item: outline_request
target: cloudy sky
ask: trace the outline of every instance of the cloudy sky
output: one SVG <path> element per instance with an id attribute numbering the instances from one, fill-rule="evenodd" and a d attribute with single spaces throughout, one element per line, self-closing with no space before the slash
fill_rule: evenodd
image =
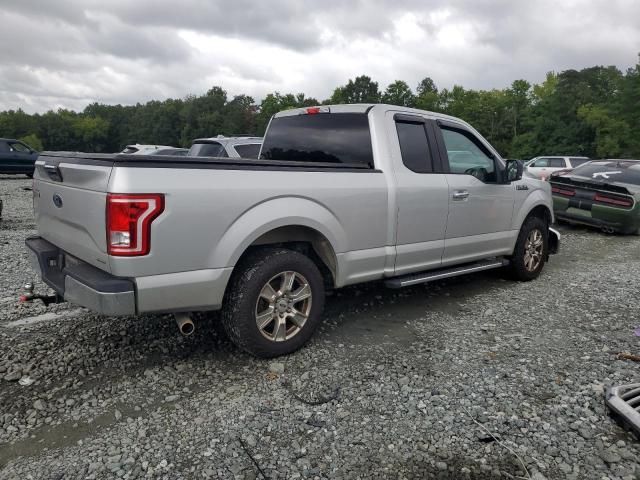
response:
<path id="1" fill-rule="evenodd" d="M 600 65 L 615 65 L 624 69 L 636 63 L 640 45 L 640 0 L 625 0 L 213 0 L 0 0 L 0 110 L 20 108 L 32 113 L 60 107 L 80 109 L 92 101 L 126 104 L 202 93 L 217 84 L 232 94 L 246 93 L 259 100 L 268 92 L 302 92 L 320 99 L 329 97 L 334 87 L 362 73 L 370 75 L 383 88 L 394 79 L 405 79 L 413 88 L 424 76 L 431 76 L 440 88 L 459 84 L 471 88 L 502 88 L 518 77 L 540 82 L 547 71 Z"/>

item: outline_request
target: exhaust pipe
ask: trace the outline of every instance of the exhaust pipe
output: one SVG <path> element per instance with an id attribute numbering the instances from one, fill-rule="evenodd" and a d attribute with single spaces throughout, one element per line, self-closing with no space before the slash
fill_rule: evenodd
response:
<path id="1" fill-rule="evenodd" d="M 189 314 L 185 313 L 178 313 L 174 314 L 177 326 L 181 334 L 186 337 L 192 335 L 195 330 L 195 325 L 191 318 Z"/>
<path id="2" fill-rule="evenodd" d="M 610 227 L 603 227 L 601 228 L 602 232 L 603 232 L 607 234 L 613 234 L 615 232 L 614 228 Z"/>

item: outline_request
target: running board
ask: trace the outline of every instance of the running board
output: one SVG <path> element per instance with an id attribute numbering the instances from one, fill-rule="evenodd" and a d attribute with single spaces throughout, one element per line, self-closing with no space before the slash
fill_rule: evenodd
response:
<path id="1" fill-rule="evenodd" d="M 508 266 L 510 262 L 506 259 L 496 258 L 498 259 L 480 261 L 448 268 L 414 274 L 393 278 L 385 281 L 385 286 L 395 289 L 452 277 Z"/>

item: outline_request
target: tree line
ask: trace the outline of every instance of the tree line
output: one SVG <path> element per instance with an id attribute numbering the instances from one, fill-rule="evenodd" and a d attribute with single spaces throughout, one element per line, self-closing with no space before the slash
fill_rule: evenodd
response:
<path id="1" fill-rule="evenodd" d="M 439 89 L 430 77 L 426 77 L 413 89 L 405 81 L 397 80 L 381 90 L 379 84 L 366 75 L 359 76 L 336 88 L 330 98 L 322 101 L 299 94 L 273 92 L 258 103 L 248 95 L 229 96 L 222 87 L 213 87 L 203 95 L 125 106 L 93 103 L 80 112 L 63 109 L 30 115 L 19 109 L 0 112 L 0 136 L 22 139 L 36 149 L 102 152 L 118 152 L 131 143 L 168 145 L 188 147 L 194 138 L 243 134 L 263 135 L 271 115 L 281 110 L 330 103 L 389 103 L 449 114 L 466 120 L 484 135 L 505 157 L 526 159 L 539 155 L 585 155 L 594 158 L 640 158 L 640 62 L 624 72 L 615 67 L 597 66 L 548 74 L 541 84 L 532 84 L 525 80 L 515 80 L 508 88 L 488 90 L 465 89 L 461 86 Z"/>

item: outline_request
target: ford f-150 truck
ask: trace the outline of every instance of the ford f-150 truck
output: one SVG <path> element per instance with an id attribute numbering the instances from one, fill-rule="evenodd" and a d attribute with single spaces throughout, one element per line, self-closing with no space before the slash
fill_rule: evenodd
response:
<path id="1" fill-rule="evenodd" d="M 263 358 L 286 354 L 303 346 L 319 324 L 327 290 L 367 281 L 383 280 L 391 289 L 494 268 L 507 268 L 516 279 L 527 281 L 538 277 L 550 253 L 557 252 L 560 237 L 551 227 L 553 215 L 550 187 L 546 182 L 522 177 L 522 162 L 505 160 L 466 122 L 444 115 L 390 105 L 335 105 L 283 111 L 272 117 L 258 160 L 247 159 L 56 153 L 41 153 L 34 178 L 34 206 L 39 236 L 25 240 L 34 266 L 58 297 L 106 315 L 132 315 L 153 312 L 173 312 L 184 334 L 194 330 L 188 313 L 221 309 L 222 322 L 231 339 L 243 350 Z"/>

